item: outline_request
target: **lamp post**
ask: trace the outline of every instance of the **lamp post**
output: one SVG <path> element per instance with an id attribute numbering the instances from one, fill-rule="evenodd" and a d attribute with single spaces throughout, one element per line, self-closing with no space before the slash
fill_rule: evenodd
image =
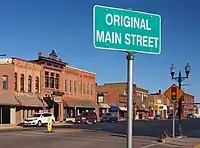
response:
<path id="1" fill-rule="evenodd" d="M 176 71 L 174 66 L 173 63 L 170 69 L 171 76 L 173 81 L 174 80 L 178 81 L 178 86 L 181 90 L 182 82 L 186 79 L 188 79 L 190 72 L 191 68 L 188 63 L 187 63 L 185 67 L 185 72 L 186 76 L 182 76 L 181 73 L 180 69 L 177 77 L 173 76 L 175 75 L 175 71 Z M 178 122 L 178 126 L 180 137 L 182 134 L 181 120 L 182 104 L 182 100 L 181 98 L 178 102 L 178 118 L 179 118 Z"/>

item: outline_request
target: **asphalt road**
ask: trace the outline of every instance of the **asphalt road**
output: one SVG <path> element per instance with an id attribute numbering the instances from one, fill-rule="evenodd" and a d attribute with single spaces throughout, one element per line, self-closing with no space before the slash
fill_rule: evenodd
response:
<path id="1" fill-rule="evenodd" d="M 126 122 L 120 122 L 116 123 L 106 123 L 100 124 L 102 123 L 91 125 L 69 125 L 59 126 L 55 127 L 53 133 L 46 133 L 46 128 L 44 127 L 39 128 L 35 127 L 31 128 L 26 128 L 19 130 L 2 130 L 0 133 L 0 142 L 1 140 L 0 148 L 33 148 L 37 147 L 44 148 L 53 148 L 58 147 L 77 148 L 81 147 L 82 148 L 126 148 Z M 156 142 L 161 133 L 166 129 L 170 131 L 172 127 L 172 120 L 165 120 L 161 121 L 135 121 L 134 125 L 133 148 L 163 148 L 176 147 L 174 146 L 165 145 Z M 200 125 L 199 127 L 200 120 L 185 120 L 182 122 L 183 126 L 183 130 L 185 135 L 191 137 L 200 137 Z"/>

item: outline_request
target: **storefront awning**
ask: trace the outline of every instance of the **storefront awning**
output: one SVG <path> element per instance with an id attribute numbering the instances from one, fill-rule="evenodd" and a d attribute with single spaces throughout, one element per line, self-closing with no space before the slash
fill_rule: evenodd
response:
<path id="1" fill-rule="evenodd" d="M 104 103 L 100 103 L 99 106 L 99 108 L 110 108 L 110 106 L 109 105 Z"/>
<path id="2" fill-rule="evenodd" d="M 0 96 L 0 105 L 19 105 L 19 102 L 15 99 L 15 95 L 13 95 L 9 93 L 1 93 Z"/>
<path id="3" fill-rule="evenodd" d="M 16 100 L 20 103 L 20 105 L 24 106 L 37 107 L 43 107 L 48 105 L 41 99 L 37 96 L 16 96 Z"/>
<path id="4" fill-rule="evenodd" d="M 80 99 L 77 99 L 67 98 L 63 100 L 64 106 L 65 107 L 75 107 L 90 108 L 94 108 L 98 105 L 92 100 Z"/>
<path id="5" fill-rule="evenodd" d="M 87 100 L 82 100 L 81 98 L 81 103 L 82 107 L 87 108 L 94 108 L 94 105 L 93 107 L 91 102 Z"/>
<path id="6" fill-rule="evenodd" d="M 113 111 L 118 111 L 119 109 L 119 107 L 117 106 L 110 106 L 110 110 Z"/>
<path id="7" fill-rule="evenodd" d="M 145 108 L 140 104 L 138 104 L 137 107 L 137 111 L 145 111 Z"/>
<path id="8" fill-rule="evenodd" d="M 119 107 L 119 110 L 123 111 L 127 111 L 127 107 Z"/>
<path id="9" fill-rule="evenodd" d="M 54 106 L 52 105 L 57 105 L 57 104 L 53 99 L 52 101 L 51 97 L 43 97 L 43 101 L 44 99 L 43 103 L 44 101 L 46 105 L 47 104 L 48 107 L 52 108 Z"/>
<path id="10" fill-rule="evenodd" d="M 69 98 L 65 99 L 64 98 L 63 103 L 64 107 L 77 107 L 80 106 L 78 107 L 82 106 L 80 100 L 78 99 L 70 99 L 72 98 L 68 99 Z"/>
<path id="11" fill-rule="evenodd" d="M 137 111 L 145 112 L 149 112 L 149 109 L 144 108 L 141 104 L 138 104 L 137 107 Z"/>

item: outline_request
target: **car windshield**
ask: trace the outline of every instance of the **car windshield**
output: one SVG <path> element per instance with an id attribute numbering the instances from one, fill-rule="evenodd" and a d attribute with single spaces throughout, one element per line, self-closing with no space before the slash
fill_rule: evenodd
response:
<path id="1" fill-rule="evenodd" d="M 111 116 L 111 113 L 106 113 L 105 116 Z"/>
<path id="2" fill-rule="evenodd" d="M 40 114 L 34 114 L 30 117 L 40 117 L 42 115 Z"/>

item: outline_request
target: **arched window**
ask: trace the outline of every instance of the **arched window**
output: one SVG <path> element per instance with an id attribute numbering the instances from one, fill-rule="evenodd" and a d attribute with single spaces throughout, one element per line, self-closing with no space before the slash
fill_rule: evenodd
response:
<path id="1" fill-rule="evenodd" d="M 88 82 L 87 87 L 87 95 L 89 95 L 90 91 L 90 84 Z"/>
<path id="2" fill-rule="evenodd" d="M 20 91 L 24 92 L 24 74 L 21 74 L 20 81 Z"/>
<path id="3" fill-rule="evenodd" d="M 86 94 L 86 83 L 84 81 L 83 86 L 83 94 Z"/>
<path id="4" fill-rule="evenodd" d="M 32 90 L 32 78 L 30 74 L 28 77 L 28 92 L 31 92 Z"/>
<path id="5" fill-rule="evenodd" d="M 35 86 L 35 92 L 38 93 L 39 93 L 39 77 L 36 77 Z"/>
<path id="6" fill-rule="evenodd" d="M 17 73 L 15 71 L 14 76 L 14 89 L 16 92 L 18 88 L 17 85 L 18 85 L 17 78 Z"/>

